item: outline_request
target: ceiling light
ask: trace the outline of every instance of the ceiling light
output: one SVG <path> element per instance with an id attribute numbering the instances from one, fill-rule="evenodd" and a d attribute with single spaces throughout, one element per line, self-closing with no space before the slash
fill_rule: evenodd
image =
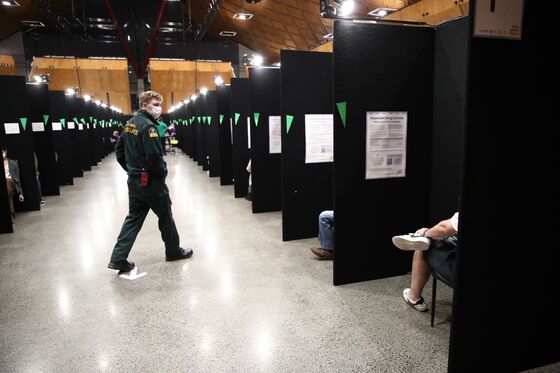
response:
<path id="1" fill-rule="evenodd" d="M 92 97 L 91 96 L 86 94 L 86 95 L 83 96 L 83 99 L 87 102 L 91 101 Z"/>
<path id="2" fill-rule="evenodd" d="M 352 0 L 345 0 L 347 1 L 343 1 L 340 6 L 339 13 L 342 16 L 346 16 L 350 14 L 354 10 L 355 6 L 355 2 Z"/>
<path id="3" fill-rule="evenodd" d="M 191 101 L 188 99 L 186 99 L 182 102 L 186 105 Z"/>
<path id="4" fill-rule="evenodd" d="M 77 87 L 71 87 L 73 88 L 68 88 L 65 90 L 65 94 L 69 96 L 73 95 L 77 95 L 79 92 L 79 88 Z"/>
<path id="5" fill-rule="evenodd" d="M 235 13 L 233 17 L 234 19 L 246 21 L 244 20 L 250 20 L 254 15 L 250 13 Z"/>
<path id="6" fill-rule="evenodd" d="M 40 83 L 42 80 L 40 76 L 38 75 L 34 75 L 34 80 L 38 83 Z"/>
<path id="7" fill-rule="evenodd" d="M 399 9 L 391 8 L 380 7 L 368 12 L 368 14 L 369 16 L 378 17 L 380 18 L 385 16 L 398 10 Z"/>
<path id="8" fill-rule="evenodd" d="M 208 89 L 206 87 L 202 87 L 201 89 L 200 87 L 200 92 L 202 95 L 206 95 L 208 93 Z"/>
<path id="9" fill-rule="evenodd" d="M 33 27 L 45 27 L 45 26 L 42 22 L 33 20 L 21 20 L 21 23 L 26 26 Z"/>
<path id="10" fill-rule="evenodd" d="M 220 86 L 224 84 L 224 81 L 222 77 L 218 75 L 214 77 L 214 82 L 216 86 Z"/>
<path id="11" fill-rule="evenodd" d="M 262 56 L 258 55 L 253 55 L 252 64 L 255 66 L 261 66 L 263 64 L 264 60 Z"/>
<path id="12" fill-rule="evenodd" d="M 196 101 L 197 97 L 194 93 L 191 97 L 192 102 L 193 101 Z"/>
<path id="13" fill-rule="evenodd" d="M 17 1 L 13 0 L 2 0 L 2 5 L 5 6 L 10 6 L 19 7 L 20 5 Z"/>
<path id="14" fill-rule="evenodd" d="M 273 66 L 280 67 L 281 67 L 281 62 L 277 62 L 273 63 Z"/>
<path id="15" fill-rule="evenodd" d="M 104 102 L 103 104 L 102 102 L 101 107 L 106 108 L 107 108 L 107 106 Z"/>
<path id="16" fill-rule="evenodd" d="M 98 105 L 102 104 L 101 103 L 101 101 L 99 100 L 95 100 L 95 104 Z"/>
<path id="17" fill-rule="evenodd" d="M 219 35 L 225 37 L 231 37 L 236 36 L 237 32 L 233 31 L 221 31 Z"/>

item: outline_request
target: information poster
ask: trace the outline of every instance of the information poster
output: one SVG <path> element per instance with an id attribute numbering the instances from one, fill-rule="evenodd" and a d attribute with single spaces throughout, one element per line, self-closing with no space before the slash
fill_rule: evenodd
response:
<path id="1" fill-rule="evenodd" d="M 19 123 L 4 123 L 5 134 L 7 135 L 10 134 L 20 134 L 20 132 Z"/>
<path id="2" fill-rule="evenodd" d="M 366 179 L 374 179 L 400 177 L 406 177 L 406 154 L 407 132 L 407 112 L 367 112 L 366 117 Z"/>
<path id="3" fill-rule="evenodd" d="M 269 116 L 269 154 L 281 154 L 281 116 Z"/>
<path id="4" fill-rule="evenodd" d="M 230 116 L 230 130 L 231 144 L 235 143 L 234 142 L 233 137 L 233 120 Z"/>
<path id="5" fill-rule="evenodd" d="M 249 150 L 251 147 L 251 124 L 250 117 L 247 117 L 247 129 L 248 145 Z"/>
<path id="6" fill-rule="evenodd" d="M 52 125 L 52 130 L 55 131 L 62 131 L 62 126 L 60 122 L 53 122 Z"/>
<path id="7" fill-rule="evenodd" d="M 82 123 L 78 123 L 78 130 L 83 130 L 83 124 Z"/>
<path id="8" fill-rule="evenodd" d="M 45 131 L 44 124 L 43 122 L 32 122 L 32 131 L 35 132 L 43 132 Z"/>
<path id="9" fill-rule="evenodd" d="M 75 129 L 75 125 L 74 122 L 68 122 L 68 129 Z"/>
<path id="10" fill-rule="evenodd" d="M 333 162 L 334 156 L 334 145 L 333 114 L 305 114 L 305 155 L 306 153 L 305 163 L 314 163 Z"/>
<path id="11" fill-rule="evenodd" d="M 479 37 L 495 38 L 521 40 L 522 36 L 523 11 L 524 7 L 524 0 L 479 0 L 475 3 L 474 26 L 474 36 Z"/>

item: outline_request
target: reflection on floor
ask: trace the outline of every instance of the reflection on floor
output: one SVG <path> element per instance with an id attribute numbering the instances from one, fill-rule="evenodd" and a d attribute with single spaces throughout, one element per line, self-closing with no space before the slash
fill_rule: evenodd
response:
<path id="1" fill-rule="evenodd" d="M 194 257 L 185 261 L 167 263 L 155 216 L 150 212 L 130 256 L 147 275 L 135 281 L 120 280 L 115 272 L 106 268 L 112 248 L 127 210 L 126 176 L 111 155 L 72 186 L 62 187 L 61 197 L 49 197 L 41 212 L 17 214 L 14 235 L 0 235 L 0 372 L 156 371 L 211 372 L 370 372 L 446 372 L 452 293 L 444 286 L 438 287 L 437 326 L 430 328 L 429 313 L 418 313 L 401 300 L 402 289 L 409 285 L 409 275 L 338 287 L 332 286 L 332 262 L 318 261 L 308 249 L 318 243 L 316 239 L 281 242 L 281 213 L 252 214 L 249 202 L 244 199 L 233 199 L 233 187 L 220 187 L 218 178 L 210 178 L 185 155 L 178 153 L 166 156 L 170 171 L 168 182 L 173 202 L 173 210 L 184 247 L 193 247 Z"/>

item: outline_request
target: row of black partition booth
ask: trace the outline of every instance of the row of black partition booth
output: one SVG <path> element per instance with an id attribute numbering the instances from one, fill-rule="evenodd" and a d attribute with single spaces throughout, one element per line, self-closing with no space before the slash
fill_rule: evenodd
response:
<path id="1" fill-rule="evenodd" d="M 124 119 L 122 115 L 110 109 L 71 95 L 66 95 L 64 91 L 49 91 L 47 85 L 26 83 L 25 78 L 20 76 L 0 76 L 0 100 L 2 109 L 0 113 L 0 144 L 7 147 L 9 159 L 17 160 L 19 168 L 21 185 L 25 199 L 21 204 L 14 199 L 15 212 L 41 210 L 40 197 L 60 195 L 60 186 L 73 185 L 75 178 L 83 176 L 85 171 L 90 171 L 108 154 L 113 151 L 114 145 L 110 138 L 114 130 L 121 128 Z M 0 188 L 0 233 L 13 233 L 13 227 L 6 188 Z M 6 186 L 5 173 L 1 173 L 0 184 Z"/>
<path id="2" fill-rule="evenodd" d="M 453 306 L 448 371 L 469 371 L 485 369 L 516 371 L 557 361 L 560 350 L 544 341 L 555 335 L 546 325 L 557 324 L 547 292 L 553 290 L 552 268 L 546 257 L 521 255 L 512 250 L 521 243 L 531 245 L 523 238 L 503 237 L 512 226 L 538 227 L 534 220 L 550 200 L 550 195 L 537 192 L 543 185 L 521 185 L 516 174 L 517 167 L 528 165 L 527 148 L 548 154 L 538 162 L 551 162 L 554 146 L 540 148 L 549 139 L 527 130 L 511 131 L 511 126 L 539 110 L 528 101 L 540 81 L 518 75 L 523 66 L 536 64 L 529 55 L 542 33 L 531 5 L 525 5 L 524 38 L 520 41 L 473 37 L 472 18 L 463 17 L 435 27 L 416 24 L 334 21 L 334 54 L 294 51 L 281 51 L 281 68 L 250 68 L 248 78 L 233 78 L 230 84 L 186 104 L 165 118 L 176 125 L 179 147 L 222 185 L 234 185 L 234 197 L 244 197 L 248 190 L 247 162 L 251 159 L 252 213 L 282 211 L 282 239 L 289 240 L 317 237 L 319 212 L 330 209 L 335 211 L 335 234 L 334 285 L 339 285 L 405 274 L 411 270 L 411 253 L 397 250 L 391 243 L 392 236 L 435 224 L 460 210 L 460 248 Z M 401 118 L 399 130 L 406 129 L 404 154 L 392 156 L 391 162 L 407 161 L 402 177 L 368 177 L 381 151 L 375 152 L 378 140 L 371 132 L 379 112 Z M 332 115 L 334 154 L 332 161 L 307 162 L 313 139 L 305 132 L 311 116 Z M 511 306 L 520 295 L 528 307 Z M 547 200 L 541 205 L 527 202 L 528 198 Z M 522 213 L 516 206 L 521 205 L 532 214 Z M 486 65 L 490 58 L 500 64 Z"/>

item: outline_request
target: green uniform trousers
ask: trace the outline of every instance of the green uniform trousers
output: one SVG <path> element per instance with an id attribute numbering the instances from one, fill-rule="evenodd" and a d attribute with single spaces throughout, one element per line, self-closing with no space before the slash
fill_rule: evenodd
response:
<path id="1" fill-rule="evenodd" d="M 172 214 L 171 207 L 171 202 L 168 189 L 165 183 L 164 179 L 159 179 L 151 180 L 147 187 L 140 187 L 140 176 L 129 176 L 128 180 L 129 202 L 129 212 L 125 219 L 111 257 L 111 262 L 116 263 L 126 260 L 130 252 L 138 234 L 150 209 L 158 216 L 158 224 L 165 247 L 166 256 L 171 257 L 176 256 L 179 252 L 179 237 Z"/>

